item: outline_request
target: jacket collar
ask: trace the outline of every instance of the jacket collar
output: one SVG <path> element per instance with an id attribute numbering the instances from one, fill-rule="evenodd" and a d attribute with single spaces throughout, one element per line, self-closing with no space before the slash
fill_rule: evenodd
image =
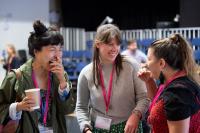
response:
<path id="1" fill-rule="evenodd" d="M 19 69 L 23 74 L 31 77 L 32 69 L 33 58 L 32 58 L 30 59 L 26 62 L 26 63 L 22 65 Z"/>

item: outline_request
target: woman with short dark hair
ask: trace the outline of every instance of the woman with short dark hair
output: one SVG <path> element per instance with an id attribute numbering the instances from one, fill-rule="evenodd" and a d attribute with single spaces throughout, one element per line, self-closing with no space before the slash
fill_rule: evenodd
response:
<path id="1" fill-rule="evenodd" d="M 45 25 L 39 21 L 35 21 L 33 25 L 34 30 L 31 34 L 28 40 L 29 53 L 33 57 L 20 67 L 18 70 L 20 72 L 20 76 L 15 83 L 16 77 L 14 73 L 9 73 L 7 77 L 4 80 L 0 89 L 0 120 L 1 124 L 5 124 L 7 119 L 20 120 L 16 131 L 18 133 L 37 133 L 41 132 L 56 133 L 67 133 L 65 118 L 65 114 L 73 111 L 74 107 L 71 91 L 71 84 L 65 71 L 62 65 L 62 54 L 63 38 L 59 31 L 54 28 L 49 27 L 48 30 Z M 34 110 L 31 108 L 35 104 L 32 98 L 25 95 L 25 90 L 31 89 L 33 88 L 40 88 L 40 108 Z"/>

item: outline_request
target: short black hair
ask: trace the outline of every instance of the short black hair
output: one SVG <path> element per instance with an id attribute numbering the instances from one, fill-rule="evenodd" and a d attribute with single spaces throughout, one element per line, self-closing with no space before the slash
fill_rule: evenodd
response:
<path id="1" fill-rule="evenodd" d="M 39 51 L 41 50 L 43 46 L 54 45 L 59 45 L 63 46 L 64 44 L 63 37 L 55 26 L 50 26 L 48 29 L 40 20 L 36 20 L 33 24 L 34 31 L 29 34 L 31 34 L 28 39 L 28 43 L 29 53 L 32 57 L 36 56 L 34 54 L 34 50 L 38 50 Z"/>

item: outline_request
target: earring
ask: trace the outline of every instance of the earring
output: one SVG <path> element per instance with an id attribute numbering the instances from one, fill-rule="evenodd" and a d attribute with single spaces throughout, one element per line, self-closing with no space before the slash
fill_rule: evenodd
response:
<path id="1" fill-rule="evenodd" d="M 165 79 L 162 71 L 161 71 L 159 76 L 160 84 L 163 84 Z"/>

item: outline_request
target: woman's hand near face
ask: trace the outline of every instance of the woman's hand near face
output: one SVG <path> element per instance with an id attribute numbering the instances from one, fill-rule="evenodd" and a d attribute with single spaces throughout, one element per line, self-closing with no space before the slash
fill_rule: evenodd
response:
<path id="1" fill-rule="evenodd" d="M 151 78 L 152 80 L 151 76 L 151 73 L 146 67 L 142 67 L 138 72 L 137 75 L 139 78 L 145 82 L 148 82 Z"/>
<path id="2" fill-rule="evenodd" d="M 34 110 L 30 108 L 35 106 L 35 104 L 34 99 L 33 99 L 29 97 L 25 97 L 24 99 L 23 97 L 23 100 L 17 104 L 16 110 L 19 111 L 32 111 Z"/>
<path id="3" fill-rule="evenodd" d="M 66 87 L 67 85 L 64 75 L 64 67 L 63 67 L 61 58 L 57 58 L 54 62 L 53 60 L 51 64 L 50 62 L 50 71 L 54 73 L 57 77 L 60 82 L 60 88 L 62 89 Z"/>
<path id="4" fill-rule="evenodd" d="M 139 78 L 145 82 L 147 89 L 147 94 L 148 98 L 152 99 L 155 95 L 157 91 L 157 86 L 154 80 L 151 75 L 153 74 L 145 67 L 143 67 L 138 71 L 137 75 Z"/>

